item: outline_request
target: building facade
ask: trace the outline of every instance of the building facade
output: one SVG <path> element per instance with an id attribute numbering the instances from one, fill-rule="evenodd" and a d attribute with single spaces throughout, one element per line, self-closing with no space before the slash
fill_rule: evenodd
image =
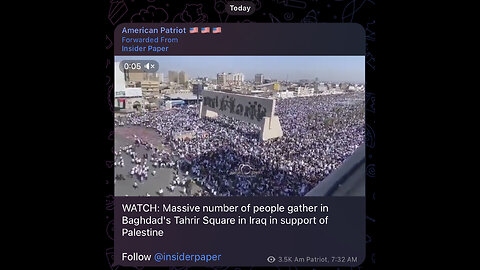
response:
<path id="1" fill-rule="evenodd" d="M 178 72 L 174 71 L 168 71 L 168 79 L 171 84 L 173 82 L 178 83 L 179 77 L 179 76 Z"/>
<path id="2" fill-rule="evenodd" d="M 187 75 L 184 71 L 180 71 L 178 74 L 178 83 L 181 84 L 186 84 L 188 80 L 188 76 Z"/>
<path id="3" fill-rule="evenodd" d="M 217 76 L 217 84 L 221 86 L 240 86 L 244 84 L 244 74 L 242 73 L 228 73 L 222 72 L 224 73 L 218 73 Z"/>
<path id="4" fill-rule="evenodd" d="M 115 89 L 114 100 L 114 107 L 115 111 L 122 111 L 126 112 L 139 111 L 143 111 L 145 106 L 144 100 L 142 96 L 142 88 L 125 88 L 123 89 Z"/>
<path id="5" fill-rule="evenodd" d="M 264 75 L 262 74 L 256 74 L 255 77 L 255 84 L 260 85 L 258 84 L 263 84 L 264 82 Z"/>

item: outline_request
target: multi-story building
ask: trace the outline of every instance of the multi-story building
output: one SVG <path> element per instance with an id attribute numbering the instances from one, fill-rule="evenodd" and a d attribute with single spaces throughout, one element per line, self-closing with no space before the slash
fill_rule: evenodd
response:
<path id="1" fill-rule="evenodd" d="M 243 85 L 244 81 L 244 74 L 242 73 L 228 73 L 222 72 L 224 73 L 218 73 L 217 76 L 217 84 L 221 86 L 238 86 Z"/>
<path id="2" fill-rule="evenodd" d="M 141 83 L 141 87 L 143 95 L 146 96 L 158 96 L 160 93 L 160 83 L 157 81 L 150 80 L 148 81 L 144 81 Z"/>
<path id="3" fill-rule="evenodd" d="M 244 81 L 244 74 L 242 73 L 234 73 L 236 74 L 232 74 L 232 85 L 238 85 L 236 86 L 243 85 Z"/>
<path id="4" fill-rule="evenodd" d="M 164 74 L 162 73 L 157 73 L 158 81 L 160 84 L 164 83 Z"/>
<path id="5" fill-rule="evenodd" d="M 186 84 L 188 80 L 188 76 L 187 75 L 184 71 L 180 71 L 178 74 L 178 83 L 181 84 Z"/>
<path id="6" fill-rule="evenodd" d="M 224 71 L 223 73 L 218 73 L 217 76 L 217 84 L 220 85 L 225 85 L 227 82 L 227 75 Z"/>
<path id="7" fill-rule="evenodd" d="M 176 71 L 168 71 L 168 79 L 171 84 L 173 82 L 178 83 L 179 79 L 179 73 Z"/>
<path id="8" fill-rule="evenodd" d="M 260 85 L 258 84 L 263 84 L 264 82 L 264 75 L 262 74 L 256 74 L 255 77 L 255 84 Z"/>

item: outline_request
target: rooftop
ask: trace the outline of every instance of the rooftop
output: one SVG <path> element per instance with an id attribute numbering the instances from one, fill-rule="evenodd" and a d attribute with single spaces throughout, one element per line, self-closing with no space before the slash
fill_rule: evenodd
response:
<path id="1" fill-rule="evenodd" d="M 195 100 L 197 99 L 197 95 L 192 93 L 176 93 L 172 94 L 166 94 L 165 97 L 167 99 L 173 99 L 190 100 Z"/>

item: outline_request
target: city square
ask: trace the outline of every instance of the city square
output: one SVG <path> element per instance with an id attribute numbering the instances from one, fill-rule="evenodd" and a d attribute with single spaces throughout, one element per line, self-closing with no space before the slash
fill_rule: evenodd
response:
<path id="1" fill-rule="evenodd" d="M 302 81 L 266 80 L 262 74 L 256 74 L 249 82 L 242 73 L 218 73 L 215 80 L 209 80 L 204 77 L 189 79 L 186 74 L 172 71 L 166 84 L 162 78 L 154 83 L 148 80 L 135 79 L 136 74 L 123 75 L 119 81 L 125 85 L 124 91 L 138 88 L 137 95 L 116 97 L 117 109 L 115 113 L 115 196 L 304 196 L 338 168 L 364 143 L 365 127 L 365 93 L 363 84 L 322 82 L 315 78 Z M 200 106 L 203 99 L 202 94 L 205 90 L 244 96 L 248 98 L 260 97 L 275 100 L 274 114 L 279 119 L 282 135 L 263 141 L 259 136 L 261 129 L 257 124 L 220 114 L 215 117 L 200 117 Z M 145 78 L 151 79 L 150 74 L 140 74 Z M 161 84 L 168 86 L 157 90 Z M 175 94 L 179 97 L 192 97 L 174 99 Z M 146 90 L 144 85 L 155 89 Z"/>

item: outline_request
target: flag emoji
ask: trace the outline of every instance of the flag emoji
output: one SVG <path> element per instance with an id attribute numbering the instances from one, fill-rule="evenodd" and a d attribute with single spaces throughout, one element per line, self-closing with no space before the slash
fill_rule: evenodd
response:
<path id="1" fill-rule="evenodd" d="M 210 33 L 210 27 L 202 27 L 201 29 L 201 33 Z"/>
<path id="2" fill-rule="evenodd" d="M 213 28 L 212 29 L 212 33 L 221 33 L 221 27 L 215 27 Z"/>
<path id="3" fill-rule="evenodd" d="M 190 29 L 190 33 L 198 33 L 198 27 L 191 27 Z"/>

